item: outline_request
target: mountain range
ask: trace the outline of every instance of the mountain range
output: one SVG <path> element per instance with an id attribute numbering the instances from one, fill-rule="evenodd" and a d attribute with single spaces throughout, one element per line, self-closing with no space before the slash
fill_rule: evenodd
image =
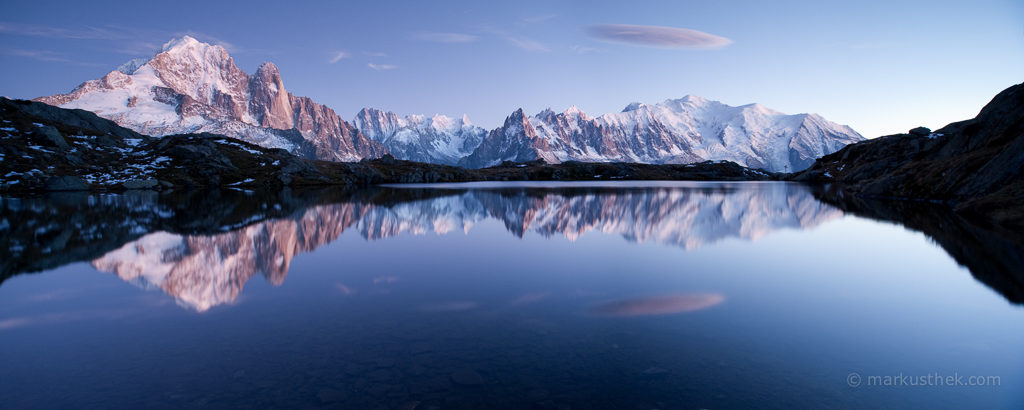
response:
<path id="1" fill-rule="evenodd" d="M 569 161 L 661 163 L 691 163 L 705 161 L 731 161 L 744 166 L 776 172 L 790 172 L 808 167 L 818 158 L 865 138 L 850 128 L 833 123 L 815 114 L 786 115 L 757 104 L 735 107 L 694 96 L 653 104 L 631 103 L 620 112 L 591 117 L 576 107 L 571 107 L 560 114 L 548 109 L 528 118 L 522 108 L 512 113 L 501 127 L 492 131 L 476 150 L 459 164 L 470 167 L 487 167 L 506 161 L 519 162 L 540 159 L 553 163 Z"/>
<path id="2" fill-rule="evenodd" d="M 268 148 L 282 148 L 306 158 L 334 161 L 356 161 L 389 153 L 399 159 L 480 168 L 511 161 L 521 162 L 541 159 L 549 163 L 572 161 L 601 162 L 678 163 L 725 160 L 774 172 L 791 172 L 806 168 L 818 158 L 864 138 L 849 127 L 836 124 L 814 114 L 785 115 L 756 104 L 735 107 L 693 96 L 651 104 L 631 103 L 621 112 L 591 117 L 573 106 L 559 114 L 549 109 L 528 117 L 521 108 L 513 112 L 501 127 L 488 131 L 471 123 L 465 115 L 456 120 L 445 116 L 399 115 L 372 108 L 362 109 L 350 124 L 326 106 L 288 92 L 276 65 L 263 62 L 251 76 L 240 69 L 222 46 L 203 43 L 187 36 L 168 42 L 153 58 L 131 60 L 99 79 L 87 81 L 69 93 L 37 98 L 41 102 L 66 108 L 78 108 L 90 111 L 135 131 L 153 136 L 205 132 L 227 135 Z"/>

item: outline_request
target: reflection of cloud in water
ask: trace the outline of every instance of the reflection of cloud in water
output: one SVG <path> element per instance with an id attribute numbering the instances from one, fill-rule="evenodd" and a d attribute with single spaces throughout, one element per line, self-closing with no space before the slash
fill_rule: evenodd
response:
<path id="1" fill-rule="evenodd" d="M 4 330 L 23 326 L 32 323 L 31 319 L 27 318 L 14 318 L 8 319 L 0 320 L 0 330 Z"/>
<path id="2" fill-rule="evenodd" d="M 705 309 L 716 305 L 724 301 L 724 295 L 716 293 L 703 293 L 699 294 L 681 294 L 653 296 L 609 302 L 598 305 L 594 308 L 594 312 L 601 316 L 622 317 L 661 315 L 690 312 Z"/>
<path id="3" fill-rule="evenodd" d="M 453 301 L 441 303 L 421 306 L 421 310 L 429 312 L 455 312 L 471 310 L 476 308 L 480 305 L 476 302 L 466 301 Z"/>
<path id="4" fill-rule="evenodd" d="M 389 284 L 398 282 L 398 278 L 393 276 L 383 276 L 379 277 L 375 277 L 372 282 L 376 285 L 377 284 Z"/>
<path id="5" fill-rule="evenodd" d="M 541 301 L 547 298 L 550 294 L 547 292 L 530 292 L 522 295 L 517 298 L 508 304 L 511 307 L 526 305 L 536 303 Z"/>
<path id="6" fill-rule="evenodd" d="M 12 329 L 26 326 L 63 323 L 85 320 L 111 320 L 124 318 L 138 311 L 131 309 L 109 309 L 107 310 L 95 310 L 75 312 L 68 312 L 54 313 L 4 319 L 0 319 L 0 331 Z"/>
<path id="7" fill-rule="evenodd" d="M 355 290 L 341 283 L 336 283 L 336 285 L 335 285 L 339 292 L 346 296 L 354 295 L 355 291 Z"/>

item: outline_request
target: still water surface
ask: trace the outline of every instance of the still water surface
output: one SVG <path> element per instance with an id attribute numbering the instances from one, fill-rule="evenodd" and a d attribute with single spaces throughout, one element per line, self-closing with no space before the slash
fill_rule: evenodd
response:
<path id="1" fill-rule="evenodd" d="M 0 318 L 0 408 L 340 408 L 367 409 L 494 408 L 586 409 L 785 408 L 1024 408 L 1024 309 L 978 280 L 927 236 L 896 224 L 859 218 L 817 201 L 803 186 L 784 183 L 622 183 L 522 183 L 397 186 L 356 193 L 254 195 L 242 192 L 177 199 L 153 194 L 85 195 L 2 199 Z"/>

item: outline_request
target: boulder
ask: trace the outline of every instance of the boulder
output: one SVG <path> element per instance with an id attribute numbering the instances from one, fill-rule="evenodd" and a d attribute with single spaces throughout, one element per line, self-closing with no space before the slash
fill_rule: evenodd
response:
<path id="1" fill-rule="evenodd" d="M 62 135 L 55 127 L 46 125 L 38 128 L 32 134 L 39 137 L 62 150 L 66 150 L 70 149 L 70 145 L 66 141 Z"/>
<path id="2" fill-rule="evenodd" d="M 921 126 L 912 129 L 908 131 L 909 134 L 917 136 L 927 136 L 931 134 L 931 130 L 930 129 L 926 127 Z"/>

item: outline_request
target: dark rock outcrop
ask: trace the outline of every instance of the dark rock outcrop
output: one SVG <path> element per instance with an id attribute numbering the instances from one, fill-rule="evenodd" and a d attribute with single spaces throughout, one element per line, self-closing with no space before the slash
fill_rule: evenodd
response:
<path id="1" fill-rule="evenodd" d="M 841 184 L 843 195 L 856 195 L 864 197 L 918 200 L 948 204 L 958 211 L 979 214 L 996 222 L 1024 228 L 1024 84 L 1017 84 L 1001 92 L 972 119 L 953 123 L 933 132 L 925 133 L 922 129 L 915 133 L 891 135 L 850 145 L 835 153 L 822 157 L 810 168 L 791 177 L 796 181 Z"/>

